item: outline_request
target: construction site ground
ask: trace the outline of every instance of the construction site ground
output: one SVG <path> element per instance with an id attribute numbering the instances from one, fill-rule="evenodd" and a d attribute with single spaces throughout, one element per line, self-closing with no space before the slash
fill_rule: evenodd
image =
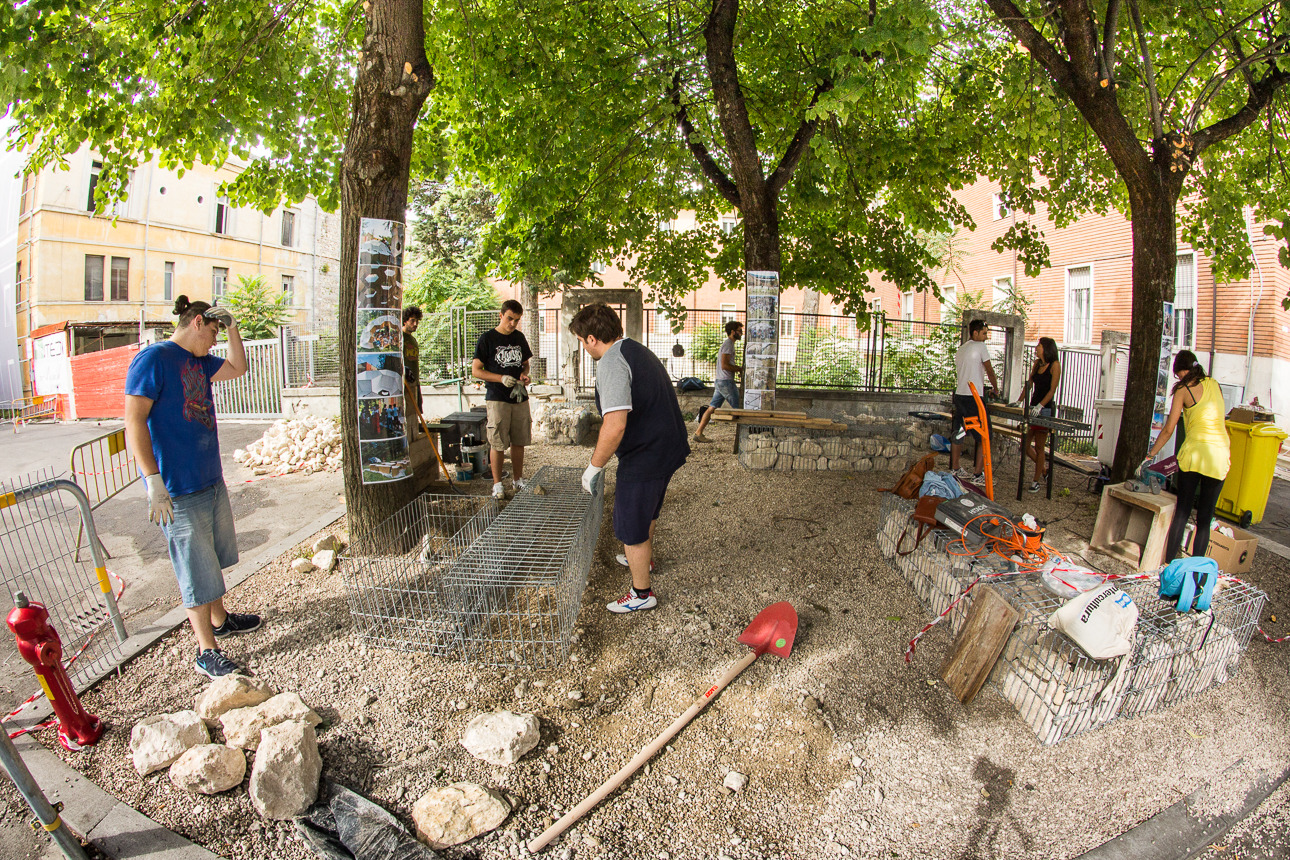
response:
<path id="1" fill-rule="evenodd" d="M 340 574 L 295 574 L 288 565 L 299 553 L 288 550 L 232 591 L 230 606 L 264 613 L 264 629 L 229 643 L 229 651 L 281 691 L 296 691 L 325 718 L 319 733 L 325 776 L 366 795 L 410 824 L 411 805 L 426 789 L 464 780 L 496 788 L 513 800 L 514 812 L 499 829 L 442 854 L 450 859 L 520 857 L 523 843 L 601 784 L 742 655 L 736 637 L 762 608 L 783 599 L 795 605 L 801 621 L 791 658 L 761 658 L 641 772 L 544 853 L 560 858 L 798 858 L 837 856 L 900 858 L 1068 858 L 1082 855 L 1206 786 L 1196 816 L 1236 809 L 1254 781 L 1290 767 L 1290 646 L 1255 638 L 1231 681 L 1170 709 L 1125 720 L 1046 748 L 989 685 L 965 708 L 937 677 L 952 639 L 938 627 L 923 640 L 911 664 L 903 659 L 908 641 L 928 619 L 910 589 L 877 550 L 879 488 L 893 483 L 897 474 L 751 472 L 735 463 L 731 428 L 709 428 L 716 443 L 699 446 L 671 484 L 656 535 L 658 610 L 621 617 L 603 609 L 628 587 L 607 509 L 570 660 L 555 669 L 482 666 L 365 646 L 353 631 Z M 45 731 L 40 739 L 99 786 L 160 824 L 224 857 L 313 857 L 288 823 L 259 820 L 242 788 L 208 798 L 174 789 L 163 771 L 140 778 L 128 758 L 129 729 L 146 715 L 189 708 L 207 682 L 192 671 L 193 635 L 182 625 L 83 698 L 110 728 L 98 747 L 65 754 Z M 1049 542 L 1066 551 L 1086 553 L 1098 503 L 1079 476 L 1058 471 L 1059 495 L 1012 501 L 1016 460 L 995 477 L 1003 503 L 1047 521 Z M 469 719 L 495 709 L 534 713 L 543 726 L 540 744 L 512 768 L 495 767 L 472 758 L 458 742 Z M 1278 791 L 1207 856 L 1286 856 L 1285 788 Z M 1269 594 L 1262 627 L 1274 638 L 1290 633 L 1290 561 L 1261 548 L 1246 579 Z M 528 450 L 526 472 L 548 464 L 585 467 L 590 449 L 538 445 Z M 291 478 L 262 482 L 274 505 L 294 504 Z M 11 787 L 1 790 L 7 826 L 27 817 Z M 0 857 L 28 857 L 33 843 L 2 841 Z M 721 782 L 731 770 L 749 777 L 742 792 L 725 793 Z M 466 493 L 487 493 L 486 482 L 463 484 Z"/>

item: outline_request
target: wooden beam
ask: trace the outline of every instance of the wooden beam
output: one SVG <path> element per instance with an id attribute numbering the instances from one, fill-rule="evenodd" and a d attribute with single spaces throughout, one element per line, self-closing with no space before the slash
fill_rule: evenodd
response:
<path id="1" fill-rule="evenodd" d="M 1005 600 L 996 589 L 988 585 L 978 585 L 973 591 L 972 604 L 964 625 L 954 643 L 953 649 L 941 667 L 940 675 L 961 703 L 968 704 L 980 689 L 1009 639 L 1019 617 L 1019 612 Z"/>

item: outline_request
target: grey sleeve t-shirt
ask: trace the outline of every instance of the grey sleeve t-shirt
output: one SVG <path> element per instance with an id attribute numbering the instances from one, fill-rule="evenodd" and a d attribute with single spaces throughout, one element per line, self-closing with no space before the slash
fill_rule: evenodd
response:
<path id="1" fill-rule="evenodd" d="M 597 379 L 596 386 L 601 414 L 624 410 L 630 411 L 633 407 L 631 386 L 632 382 L 632 371 L 622 352 L 623 339 L 619 339 L 612 344 L 597 363 L 596 370 Z"/>
<path id="2" fill-rule="evenodd" d="M 723 366 L 722 356 L 730 355 L 731 364 L 735 364 L 735 350 L 734 341 L 727 337 L 721 345 L 717 359 L 717 364 L 714 377 L 716 381 L 733 380 L 734 376 L 732 372 L 724 369 Z"/>
<path id="3" fill-rule="evenodd" d="M 983 341 L 969 340 L 961 345 L 956 355 L 957 377 L 955 394 L 968 396 L 972 393 L 968 383 L 975 384 L 978 393 L 984 396 L 986 372 L 983 365 L 991 359 L 987 345 Z"/>

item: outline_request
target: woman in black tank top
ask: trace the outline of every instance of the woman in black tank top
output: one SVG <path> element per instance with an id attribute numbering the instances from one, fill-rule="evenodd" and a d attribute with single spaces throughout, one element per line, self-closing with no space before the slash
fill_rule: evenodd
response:
<path id="1" fill-rule="evenodd" d="M 1036 358 L 1029 377 L 1030 398 L 1026 407 L 1032 415 L 1053 416 L 1055 409 L 1055 396 L 1062 374 L 1056 342 L 1051 338 L 1041 337 L 1036 347 Z M 1043 451 L 1049 432 L 1046 428 L 1031 426 L 1024 444 L 1024 454 L 1035 462 L 1034 478 L 1029 488 L 1030 492 L 1037 493 L 1046 476 L 1046 462 Z"/>

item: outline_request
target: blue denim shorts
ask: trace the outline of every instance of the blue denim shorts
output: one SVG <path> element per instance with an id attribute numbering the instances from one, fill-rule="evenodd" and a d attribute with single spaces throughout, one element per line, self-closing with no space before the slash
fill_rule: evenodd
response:
<path id="1" fill-rule="evenodd" d="M 742 408 L 740 395 L 738 389 L 733 380 L 723 380 L 715 380 L 714 387 L 714 393 L 709 406 L 714 409 L 719 407 L 725 403 L 736 409 Z"/>
<path id="2" fill-rule="evenodd" d="M 219 599 L 227 591 L 221 570 L 237 563 L 239 556 L 235 529 L 227 488 L 222 481 L 209 489 L 173 498 L 174 522 L 161 527 L 168 540 L 169 552 L 178 583 L 183 604 L 187 608 L 195 608 Z"/>

